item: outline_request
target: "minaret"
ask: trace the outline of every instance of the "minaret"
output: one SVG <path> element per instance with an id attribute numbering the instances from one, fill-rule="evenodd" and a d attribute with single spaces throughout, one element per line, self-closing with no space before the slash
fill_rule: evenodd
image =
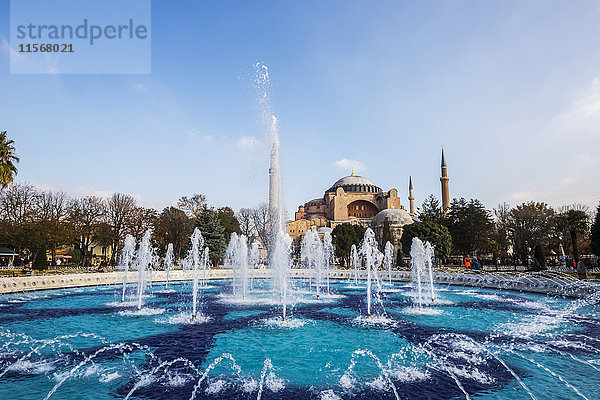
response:
<path id="1" fill-rule="evenodd" d="M 414 200 L 415 200 L 414 196 L 412 180 L 412 176 L 409 176 L 409 197 L 408 197 L 410 208 L 410 216 L 413 217 L 415 216 Z"/>
<path id="2" fill-rule="evenodd" d="M 441 181 L 441 190 L 442 208 L 444 213 L 446 213 L 450 207 L 449 192 L 449 180 L 443 146 L 442 147 L 441 171 L 440 183 Z"/>

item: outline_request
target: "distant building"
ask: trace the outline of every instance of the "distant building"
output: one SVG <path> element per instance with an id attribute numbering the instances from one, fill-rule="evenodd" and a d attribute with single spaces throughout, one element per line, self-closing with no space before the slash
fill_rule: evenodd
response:
<path id="1" fill-rule="evenodd" d="M 401 227 L 408 223 L 412 223 L 412 218 L 402 205 L 398 196 L 398 190 L 393 188 L 386 192 L 366 178 L 353 174 L 343 177 L 334 183 L 330 188 L 326 190 L 322 198 L 314 199 L 300 206 L 295 214 L 295 220 L 287 222 L 287 233 L 298 243 L 308 230 L 317 230 L 321 233 L 343 223 L 359 224 L 368 227 L 373 227 L 379 239 L 384 236 L 382 231 L 385 225 L 385 219 L 394 216 L 393 221 L 394 226 L 392 230 L 395 234 L 391 238 L 398 246 L 401 235 Z M 372 221 L 378 222 L 372 226 Z M 386 213 L 381 212 L 388 209 Z"/>
<path id="2" fill-rule="evenodd" d="M 403 226 L 412 223 L 416 216 L 414 191 L 412 177 L 409 177 L 408 197 L 409 203 L 409 212 L 404 208 L 398 196 L 398 190 L 393 188 L 386 192 L 366 178 L 355 175 L 353 171 L 351 175 L 341 178 L 325 191 L 323 197 L 311 200 L 299 206 L 292 221 L 288 221 L 286 225 L 287 232 L 298 244 L 308 230 L 317 230 L 321 233 L 342 223 L 359 224 L 365 227 L 372 227 L 378 240 L 382 245 L 388 240 L 393 244 L 396 250 L 400 249 L 400 241 Z M 442 150 L 442 175 L 440 179 L 441 186 L 442 206 L 445 213 L 449 207 L 449 180 L 443 147 Z"/>

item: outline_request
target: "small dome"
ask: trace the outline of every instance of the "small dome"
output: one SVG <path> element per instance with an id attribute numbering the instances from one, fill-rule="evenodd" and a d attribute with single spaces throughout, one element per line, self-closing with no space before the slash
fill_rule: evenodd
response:
<path id="1" fill-rule="evenodd" d="M 411 224 L 413 221 L 409 214 L 406 210 L 400 209 L 391 208 L 383 210 L 373 217 L 372 224 L 374 228 L 378 228 L 383 226 L 386 220 L 388 220 L 391 227 L 401 227 L 405 225 Z"/>
<path id="2" fill-rule="evenodd" d="M 317 233 L 321 234 L 330 233 L 331 235 L 332 231 L 332 228 L 326 227 L 322 227 L 317 230 Z"/>
<path id="3" fill-rule="evenodd" d="M 369 180 L 363 177 L 354 175 L 350 175 L 342 178 L 335 182 L 332 186 L 327 192 L 334 192 L 338 187 L 342 187 L 346 192 L 369 192 L 378 193 L 383 190 L 375 185 Z"/>

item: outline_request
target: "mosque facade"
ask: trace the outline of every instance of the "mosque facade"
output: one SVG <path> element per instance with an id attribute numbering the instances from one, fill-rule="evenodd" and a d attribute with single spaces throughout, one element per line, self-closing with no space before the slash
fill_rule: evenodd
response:
<path id="1" fill-rule="evenodd" d="M 398 194 L 398 190 L 394 188 L 385 191 L 365 177 L 355 175 L 353 171 L 351 175 L 341 178 L 325 191 L 323 196 L 309 201 L 299 206 L 294 216 L 294 220 L 288 221 L 286 225 L 287 232 L 298 244 L 308 230 L 317 230 L 322 233 L 330 231 L 338 225 L 344 223 L 357 224 L 373 228 L 377 238 L 381 242 L 384 236 L 384 230 L 388 229 L 386 237 L 390 239 L 396 250 L 400 249 L 400 241 L 403 227 L 413 222 L 415 218 L 414 193 L 412 177 L 409 177 L 408 197 L 409 211 L 404 207 Z M 449 181 L 444 153 L 442 148 L 442 175 L 440 179 L 442 190 L 441 194 L 444 210 L 447 211 L 449 200 Z"/>

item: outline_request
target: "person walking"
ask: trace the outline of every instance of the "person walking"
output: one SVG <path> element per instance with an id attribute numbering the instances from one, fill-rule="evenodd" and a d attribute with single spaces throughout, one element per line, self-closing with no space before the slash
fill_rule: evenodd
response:
<path id="1" fill-rule="evenodd" d="M 586 266 L 584 260 L 581 260 L 581 258 L 577 264 L 577 265 L 576 269 L 578 277 L 582 280 L 587 279 Z"/>

